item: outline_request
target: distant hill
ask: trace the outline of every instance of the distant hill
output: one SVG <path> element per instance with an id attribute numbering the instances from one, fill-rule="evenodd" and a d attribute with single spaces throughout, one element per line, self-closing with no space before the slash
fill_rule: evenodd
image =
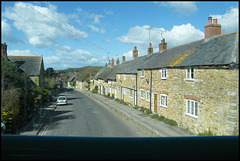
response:
<path id="1" fill-rule="evenodd" d="M 63 70 L 59 70 L 59 74 L 62 75 L 68 75 L 69 78 L 70 76 L 75 75 L 76 72 L 77 74 L 77 80 L 81 81 L 85 81 L 84 80 L 88 82 L 89 84 L 90 82 L 90 81 L 97 73 L 103 66 L 85 66 L 87 67 L 77 68 L 70 68 Z"/>

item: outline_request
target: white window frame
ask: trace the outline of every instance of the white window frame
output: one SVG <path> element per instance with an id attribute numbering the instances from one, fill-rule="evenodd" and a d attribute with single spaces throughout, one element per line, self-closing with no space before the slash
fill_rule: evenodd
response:
<path id="1" fill-rule="evenodd" d="M 141 72 L 141 77 L 144 77 L 144 69 L 142 69 Z"/>
<path id="2" fill-rule="evenodd" d="M 195 69 L 191 67 L 190 67 L 186 69 L 186 80 L 194 80 L 195 76 L 195 72 L 194 74 Z"/>
<path id="3" fill-rule="evenodd" d="M 167 108 L 168 102 L 168 95 L 164 94 L 160 94 L 160 106 L 163 107 Z M 164 100 L 163 101 L 163 99 L 164 99 Z"/>
<path id="4" fill-rule="evenodd" d="M 133 90 L 131 89 L 129 89 L 129 97 L 132 98 L 133 98 Z"/>
<path id="5" fill-rule="evenodd" d="M 199 103 L 197 101 L 190 99 L 186 99 L 186 113 L 185 114 L 194 118 L 198 118 L 199 112 Z"/>
<path id="6" fill-rule="evenodd" d="M 118 93 L 120 93 L 120 89 L 121 90 L 119 85 L 118 88 Z"/>
<path id="7" fill-rule="evenodd" d="M 118 74 L 118 79 L 120 79 L 120 74 Z"/>
<path id="8" fill-rule="evenodd" d="M 124 74 L 124 80 L 126 80 L 126 74 Z"/>
<path id="9" fill-rule="evenodd" d="M 140 91 L 140 97 L 141 99 L 145 99 L 145 91 L 146 90 L 142 89 Z"/>
<path id="10" fill-rule="evenodd" d="M 125 96 L 126 94 L 126 88 L 123 88 L 124 94 Z"/>
<path id="11" fill-rule="evenodd" d="M 112 94 L 114 94 L 115 89 L 113 87 L 112 90 Z"/>
<path id="12" fill-rule="evenodd" d="M 132 80 L 134 80 L 134 74 L 132 74 Z"/>
<path id="13" fill-rule="evenodd" d="M 109 79 L 108 84 L 111 84 L 111 81 Z"/>
<path id="14" fill-rule="evenodd" d="M 167 79 L 167 69 L 166 68 L 162 68 L 161 73 L 161 79 Z"/>
<path id="15" fill-rule="evenodd" d="M 146 100 L 146 101 L 150 102 L 150 91 L 147 91 Z"/>

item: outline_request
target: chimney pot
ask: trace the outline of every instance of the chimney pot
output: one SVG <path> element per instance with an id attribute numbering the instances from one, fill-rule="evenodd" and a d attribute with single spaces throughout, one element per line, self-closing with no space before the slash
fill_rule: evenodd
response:
<path id="1" fill-rule="evenodd" d="M 212 23 L 212 17 L 208 17 L 208 23 Z"/>
<path id="2" fill-rule="evenodd" d="M 213 19 L 213 23 L 216 24 L 217 24 L 217 19 Z"/>

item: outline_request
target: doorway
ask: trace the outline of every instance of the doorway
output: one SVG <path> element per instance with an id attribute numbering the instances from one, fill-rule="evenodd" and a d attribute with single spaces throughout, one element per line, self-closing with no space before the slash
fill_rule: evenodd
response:
<path id="1" fill-rule="evenodd" d="M 154 111 L 152 112 L 157 113 L 157 95 L 158 94 L 154 93 Z"/>

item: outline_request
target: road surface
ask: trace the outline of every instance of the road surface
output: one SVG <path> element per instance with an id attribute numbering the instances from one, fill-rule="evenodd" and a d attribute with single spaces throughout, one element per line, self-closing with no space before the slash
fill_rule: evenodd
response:
<path id="1" fill-rule="evenodd" d="M 68 105 L 62 105 L 57 107 L 47 121 L 46 125 L 43 129 L 38 135 L 57 136 L 72 136 L 95 137 L 147 137 L 149 136 L 140 129 L 126 121 L 121 118 L 115 114 L 105 107 L 96 102 L 92 99 L 77 91 L 66 89 L 65 92 L 59 94 L 64 95 L 68 98 Z"/>

